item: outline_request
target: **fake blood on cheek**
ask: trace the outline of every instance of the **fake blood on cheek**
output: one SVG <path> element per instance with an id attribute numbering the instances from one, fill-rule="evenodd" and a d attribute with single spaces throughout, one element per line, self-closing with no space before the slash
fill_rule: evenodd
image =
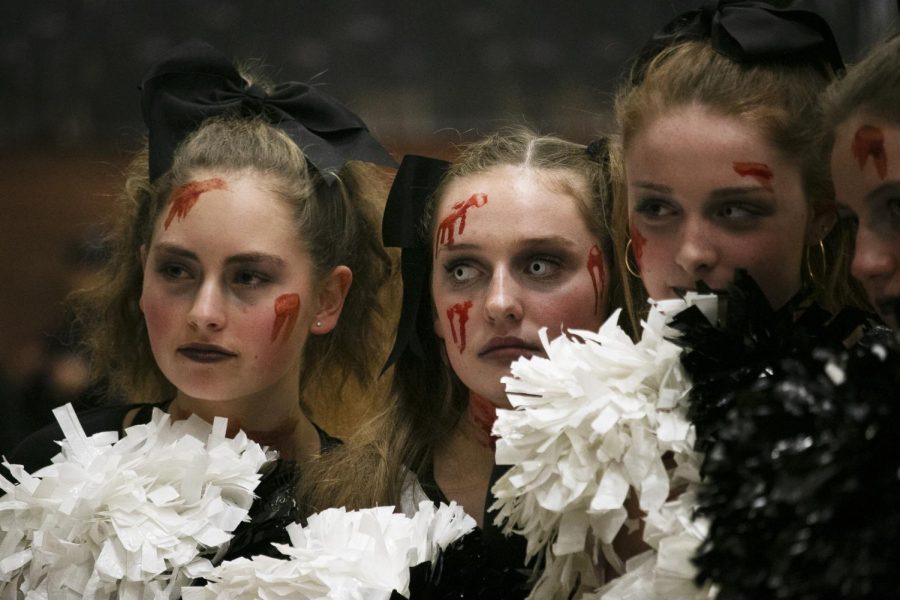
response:
<path id="1" fill-rule="evenodd" d="M 272 330 L 271 341 L 275 342 L 284 327 L 286 337 L 289 336 L 294 327 L 298 317 L 300 308 L 300 296 L 295 293 L 281 295 L 275 301 L 274 307 L 275 317 Z"/>
<path id="2" fill-rule="evenodd" d="M 605 280 L 605 270 L 602 252 L 596 243 L 589 251 L 587 262 L 587 268 L 591 277 L 594 289 L 595 297 L 594 314 L 600 315 L 600 301 Z"/>
<path id="3" fill-rule="evenodd" d="M 474 304 L 470 299 L 464 302 L 455 304 L 446 310 L 454 343 L 458 345 L 460 354 L 464 351 L 466 344 L 466 332 L 465 328 L 469 317 L 469 311 Z M 454 325 L 454 317 L 458 317 L 459 333 L 457 336 L 457 331 Z"/>
<path id="4" fill-rule="evenodd" d="M 637 227 L 632 223 L 630 229 L 632 244 L 632 250 L 635 258 L 636 266 L 641 270 L 643 252 L 646 245 L 646 239 Z"/>

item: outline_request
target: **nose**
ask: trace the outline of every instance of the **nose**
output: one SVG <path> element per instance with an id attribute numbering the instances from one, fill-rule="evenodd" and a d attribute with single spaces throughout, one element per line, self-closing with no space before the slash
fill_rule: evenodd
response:
<path id="1" fill-rule="evenodd" d="M 854 277 L 863 282 L 885 277 L 890 275 L 897 269 L 897 261 L 892 251 L 892 247 L 875 232 L 866 227 L 860 225 L 857 231 L 854 256 L 851 266 L 851 271 Z"/>
<path id="2" fill-rule="evenodd" d="M 488 288 L 485 303 L 485 314 L 488 320 L 493 322 L 512 321 L 518 321 L 522 319 L 523 313 L 519 287 L 514 278 L 504 269 L 499 269 L 494 271 Z"/>
<path id="3" fill-rule="evenodd" d="M 223 297 L 221 291 L 215 281 L 211 280 L 205 282 L 198 288 L 188 315 L 188 321 L 191 327 L 196 329 L 213 331 L 222 329 L 226 322 Z"/>
<path id="4" fill-rule="evenodd" d="M 685 224 L 682 233 L 674 258 L 675 263 L 680 267 L 694 280 L 703 279 L 710 274 L 718 261 L 718 251 L 710 235 L 700 219 L 688 219 Z"/>

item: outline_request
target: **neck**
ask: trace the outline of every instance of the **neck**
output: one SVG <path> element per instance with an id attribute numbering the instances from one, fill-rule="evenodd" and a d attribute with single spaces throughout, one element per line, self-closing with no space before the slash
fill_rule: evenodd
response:
<path id="1" fill-rule="evenodd" d="M 234 399 L 214 401 L 196 399 L 183 394 L 179 391 L 169 408 L 169 413 L 174 420 L 185 419 L 194 414 L 211 423 L 215 417 L 224 417 L 228 419 L 226 436 L 233 437 L 241 430 L 251 439 L 278 452 L 280 457 L 287 460 L 305 460 L 320 450 L 318 432 L 300 408 L 299 394 L 292 398 L 287 398 L 281 402 L 274 401 L 275 397 L 264 399 Z"/>
<path id="2" fill-rule="evenodd" d="M 496 437 L 491 434 L 493 425 L 497 417 L 496 413 L 497 407 L 490 401 L 473 392 L 470 392 L 468 405 L 463 418 L 467 423 L 466 432 L 474 438 L 476 442 L 485 447 L 495 449 Z"/>

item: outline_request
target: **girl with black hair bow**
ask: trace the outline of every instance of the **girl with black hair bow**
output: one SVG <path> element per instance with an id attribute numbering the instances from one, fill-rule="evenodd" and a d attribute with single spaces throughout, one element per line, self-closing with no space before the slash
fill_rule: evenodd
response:
<path id="1" fill-rule="evenodd" d="M 384 293 L 393 267 L 378 238 L 376 222 L 387 179 L 375 166 L 395 164 L 358 117 L 335 99 L 306 84 L 292 82 L 267 87 L 247 80 L 225 56 L 203 42 L 190 42 L 176 48 L 149 71 L 141 87 L 141 102 L 149 146 L 134 159 L 119 204 L 113 210 L 111 237 L 112 259 L 95 287 L 76 294 L 75 307 L 87 333 L 95 374 L 109 380 L 113 397 L 128 398 L 128 404 L 97 409 L 79 416 L 87 435 L 148 423 L 154 408 L 163 409 L 174 422 L 195 415 L 211 423 L 218 417 L 228 417 L 228 437 L 242 430 L 251 440 L 278 452 L 278 461 L 268 465 L 248 522 L 241 525 L 218 559 L 277 553 L 271 542 L 288 542 L 284 526 L 301 518 L 294 497 L 298 468 L 340 442 L 315 426 L 308 414 L 308 399 L 326 397 L 339 404 L 349 379 L 365 387 L 374 381 L 383 347 Z M 24 441 L 9 460 L 32 472 L 50 463 L 64 432 L 53 426 Z"/>

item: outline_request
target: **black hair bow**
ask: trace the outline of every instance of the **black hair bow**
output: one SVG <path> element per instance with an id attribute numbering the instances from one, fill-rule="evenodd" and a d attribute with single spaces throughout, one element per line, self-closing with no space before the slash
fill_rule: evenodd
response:
<path id="1" fill-rule="evenodd" d="M 682 41 L 709 38 L 715 51 L 739 63 L 795 58 L 811 60 L 825 60 L 836 72 L 843 71 L 844 65 L 835 38 L 827 22 L 817 14 L 806 10 L 776 8 L 767 2 L 750 0 L 708 0 L 699 8 L 681 14 L 656 33 L 640 52 L 632 72 L 632 82 L 636 84 L 642 81 L 646 67 L 652 59 L 664 49 Z"/>
<path id="2" fill-rule="evenodd" d="M 348 160 L 360 160 L 388 166 L 397 166 L 389 154 L 369 132 L 362 120 L 336 99 L 307 84 L 296 82 L 281 83 L 268 94 L 260 86 L 248 84 L 229 60 L 212 46 L 201 41 L 191 41 L 178 46 L 167 56 L 151 68 L 141 84 L 141 102 L 143 118 L 149 130 L 149 173 L 152 181 L 170 169 L 176 147 L 207 118 L 221 115 L 260 116 L 286 133 L 303 151 L 309 163 L 326 177 L 331 177 L 328 170 L 339 168 Z"/>
<path id="3" fill-rule="evenodd" d="M 408 348 L 416 355 L 423 359 L 425 353 L 418 332 L 431 326 L 431 318 L 429 283 L 430 262 L 429 246 L 424 236 L 423 214 L 428 201 L 442 180 L 451 163 L 445 161 L 417 155 L 406 155 L 402 161 L 391 188 L 384 211 L 382 233 L 384 246 L 401 248 L 401 273 L 403 284 L 402 307 L 394 346 L 384 368 L 386 369 L 400 358 Z"/>

